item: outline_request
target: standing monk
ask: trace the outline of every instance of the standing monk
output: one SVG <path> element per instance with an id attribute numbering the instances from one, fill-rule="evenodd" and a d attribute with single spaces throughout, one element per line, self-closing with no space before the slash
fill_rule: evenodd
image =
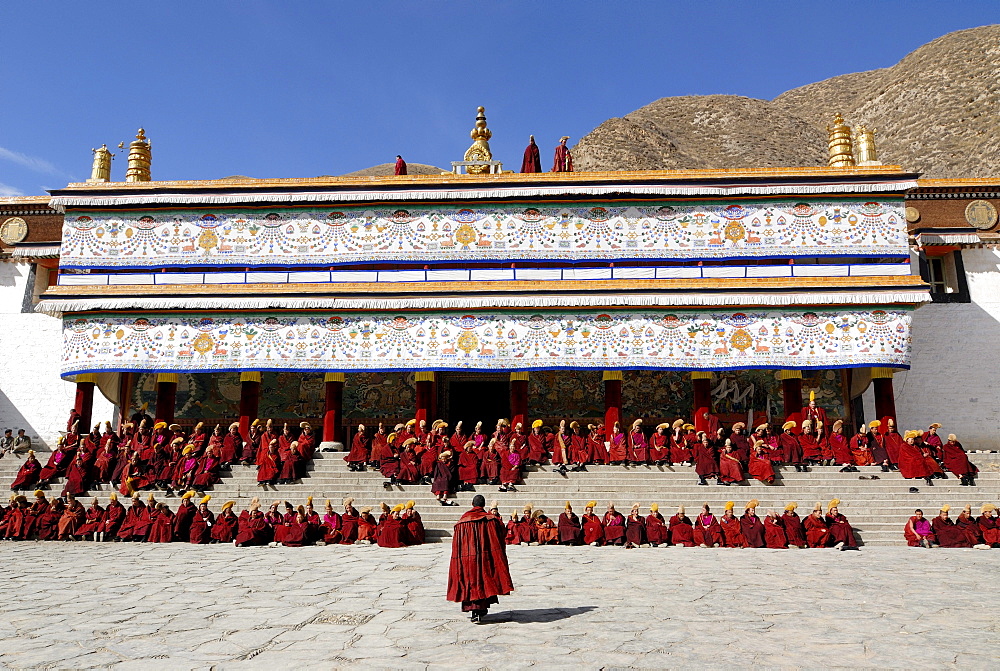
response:
<path id="1" fill-rule="evenodd" d="M 560 139 L 560 143 L 555 150 L 554 164 L 552 172 L 573 172 L 573 160 L 569 148 L 566 146 L 569 136 L 564 136 Z"/>
<path id="2" fill-rule="evenodd" d="M 522 162 L 521 173 L 538 173 L 542 172 L 540 160 L 540 154 L 539 149 L 535 142 L 534 136 L 532 134 L 529 138 L 529 143 L 525 150 Z"/>
<path id="3" fill-rule="evenodd" d="M 447 593 L 447 600 L 462 603 L 462 612 L 471 612 L 471 622 L 478 624 L 482 623 L 490 605 L 498 602 L 497 596 L 510 594 L 513 590 L 504 543 L 504 529 L 500 518 L 484 510 L 485 500 L 482 495 L 476 495 L 472 500 L 473 507 L 460 518 L 454 529 Z"/>
<path id="4" fill-rule="evenodd" d="M 394 167 L 394 175 L 399 176 L 404 176 L 408 174 L 407 165 L 400 155 L 397 155 Z"/>

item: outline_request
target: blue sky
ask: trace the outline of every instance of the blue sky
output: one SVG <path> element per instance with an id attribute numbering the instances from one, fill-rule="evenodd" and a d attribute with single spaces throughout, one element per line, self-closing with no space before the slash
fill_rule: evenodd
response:
<path id="1" fill-rule="evenodd" d="M 478 104 L 486 107 L 495 156 L 516 170 L 529 134 L 535 134 L 547 163 L 561 134 L 577 140 L 609 117 L 621 116 L 663 96 L 722 93 L 771 98 L 790 88 L 844 73 L 889 66 L 920 45 L 951 31 L 1000 21 L 1000 2 L 935 2 L 911 1 L 828 2 L 560 2 L 555 0 L 470 2 L 358 2 L 171 0 L 167 2 L 6 2 L 0 9 L 0 80 L 5 100 L 0 112 L 0 195 L 35 194 L 89 177 L 92 147 L 130 140 L 141 124 L 153 142 L 153 179 L 207 179 L 239 174 L 255 177 L 307 177 L 348 172 L 392 160 L 400 152 L 406 160 L 447 167 L 465 153 Z M 124 179 L 125 158 L 115 159 L 113 179 Z"/>

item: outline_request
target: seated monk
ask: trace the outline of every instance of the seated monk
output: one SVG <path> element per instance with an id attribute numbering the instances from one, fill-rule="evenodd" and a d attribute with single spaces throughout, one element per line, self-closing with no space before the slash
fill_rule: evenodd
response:
<path id="1" fill-rule="evenodd" d="M 377 523 L 371 512 L 371 507 L 366 507 L 361 509 L 360 514 L 357 520 L 358 538 L 358 543 L 365 544 L 371 544 L 375 542 L 377 530 Z"/>
<path id="2" fill-rule="evenodd" d="M 694 533 L 694 542 L 700 547 L 721 547 L 724 542 L 723 534 L 721 526 L 715 515 L 711 513 L 709 504 L 705 503 L 700 514 L 695 518 Z"/>
<path id="3" fill-rule="evenodd" d="M 58 536 L 58 526 L 64 512 L 65 506 L 61 498 L 54 498 L 48 510 L 37 517 L 37 524 L 36 528 L 38 540 L 56 540 Z"/>
<path id="4" fill-rule="evenodd" d="M 520 521 L 520 512 L 516 509 L 511 512 L 510 520 L 507 522 L 506 529 L 505 543 L 508 545 L 520 545 L 520 535 L 518 526 Z"/>
<path id="5" fill-rule="evenodd" d="M 208 509 L 208 504 L 211 499 L 211 495 L 205 495 L 201 500 L 197 510 L 194 514 L 191 523 L 188 540 L 192 544 L 209 544 L 211 540 L 211 528 L 215 522 L 215 515 Z"/>
<path id="6" fill-rule="evenodd" d="M 689 547 L 696 546 L 694 530 L 694 525 L 686 513 L 684 506 L 679 506 L 676 514 L 671 517 L 669 521 L 668 534 L 669 544 L 676 546 Z M 647 530 L 652 544 L 653 535 L 647 524 Z M 660 542 L 667 543 L 666 539 Z"/>
<path id="7" fill-rule="evenodd" d="M 174 538 L 174 527 L 175 515 L 165 503 L 157 503 L 151 515 L 151 520 L 150 531 L 146 542 L 153 543 L 166 543 L 173 542 Z"/>
<path id="8" fill-rule="evenodd" d="M 559 542 L 564 545 L 580 545 L 581 543 L 583 534 L 580 521 L 578 517 L 573 511 L 570 502 L 566 500 L 564 511 L 560 516 L 558 522 L 558 528 Z"/>
<path id="9" fill-rule="evenodd" d="M 867 466 L 873 464 L 873 456 L 870 444 L 872 440 L 868 430 L 868 426 L 862 423 L 858 429 L 858 434 L 850 439 L 850 448 L 854 465 L 859 466 Z"/>
<path id="10" fill-rule="evenodd" d="M 898 455 L 898 469 L 901 476 L 907 479 L 923 478 L 928 486 L 933 486 L 932 478 L 934 471 L 929 467 L 922 451 L 916 443 L 916 439 L 919 435 L 919 431 L 907 431 L 904 435 L 904 441 L 899 444 Z"/>
<path id="11" fill-rule="evenodd" d="M 149 508 L 140 499 L 139 492 L 133 492 L 131 505 L 126 512 L 124 520 L 119 530 L 118 539 L 122 541 L 144 542 L 148 536 L 150 523 Z M 152 492 L 149 496 L 150 508 L 156 504 Z"/>
<path id="12" fill-rule="evenodd" d="M 904 528 L 904 536 L 909 547 L 920 547 L 931 548 L 936 541 L 930 520 L 926 519 L 921 509 L 916 509 L 913 516 L 910 517 Z"/>
<path id="13" fill-rule="evenodd" d="M 613 503 L 609 503 L 603 521 L 605 543 L 609 545 L 623 545 L 625 542 L 625 517 L 621 513 L 617 512 Z"/>
<path id="14" fill-rule="evenodd" d="M 478 483 L 480 475 L 480 463 L 478 454 L 475 449 L 475 442 L 470 440 L 466 442 L 459 454 L 458 461 L 458 478 L 461 484 L 458 491 L 475 491 L 475 485 Z"/>
<path id="15" fill-rule="evenodd" d="M 741 532 L 747 547 L 754 548 L 760 548 L 765 547 L 765 530 L 763 525 L 756 513 L 756 509 L 759 504 L 758 499 L 753 499 L 747 503 L 743 514 L 740 519 Z"/>
<path id="16" fill-rule="evenodd" d="M 746 541 L 742 533 L 742 529 L 740 519 L 736 517 L 733 512 L 735 505 L 734 501 L 730 501 L 725 504 L 724 515 L 718 520 L 721 528 L 725 547 L 730 547 L 741 548 L 746 547 Z"/>
<path id="17" fill-rule="evenodd" d="M 354 544 L 358 539 L 358 521 L 360 518 L 360 513 L 353 507 L 354 498 L 348 497 L 343 500 L 344 512 L 341 518 L 342 525 L 341 530 L 342 539 L 340 544 Z M 276 536 L 275 540 L 279 540 Z"/>
<path id="18" fill-rule="evenodd" d="M 776 480 L 770 452 L 763 440 L 756 440 L 750 453 L 748 470 L 751 476 L 761 482 L 767 484 L 771 484 Z"/>
<path id="19" fill-rule="evenodd" d="M 586 504 L 581 524 L 583 533 L 583 543 L 590 546 L 596 546 L 603 545 L 605 541 L 604 528 L 601 518 L 594 513 L 594 509 L 596 505 L 596 501 L 591 501 Z"/>
<path id="20" fill-rule="evenodd" d="M 58 523 L 58 540 L 76 540 L 79 534 L 79 528 L 83 526 L 87 518 L 87 514 L 86 510 L 80 502 L 71 494 L 66 495 L 67 502 L 66 507 Z"/>
<path id="21" fill-rule="evenodd" d="M 645 522 L 647 538 L 648 542 L 655 547 L 669 544 L 670 540 L 670 534 L 667 522 L 658 509 L 658 503 L 652 503 L 650 506 L 650 514 L 646 517 Z M 678 511 L 678 515 L 683 516 L 683 506 Z M 676 514 L 673 519 L 679 519 Z"/>
<path id="22" fill-rule="evenodd" d="M 118 500 L 118 494 L 112 491 L 109 495 L 109 503 L 104 512 L 103 518 L 98 525 L 97 537 L 94 539 L 100 542 L 108 541 L 116 539 L 126 516 L 127 512 L 123 505 Z"/>
<path id="23" fill-rule="evenodd" d="M 40 462 L 37 459 L 33 450 L 29 450 L 25 461 L 18 470 L 16 477 L 10 487 L 11 491 L 24 491 L 32 488 L 38 483 L 40 473 L 42 469 Z"/>
<path id="24" fill-rule="evenodd" d="M 328 544 L 340 543 L 342 538 L 341 531 L 342 524 L 340 515 L 333 510 L 331 499 L 326 499 L 324 514 L 321 521 L 320 528 L 322 535 L 322 542 Z"/>
<path id="25" fill-rule="evenodd" d="M 951 548 L 971 548 L 973 544 L 968 539 L 961 529 L 956 526 L 949 516 L 950 505 L 943 505 L 940 510 L 939 516 L 935 517 L 931 524 L 937 542 L 940 547 Z"/>
<path id="26" fill-rule="evenodd" d="M 801 519 L 795 511 L 797 507 L 797 503 L 791 502 L 785 506 L 785 511 L 781 518 L 783 528 L 787 542 L 788 547 L 796 549 L 805 548 L 807 545 L 807 541 L 804 527 Z"/>
<path id="27" fill-rule="evenodd" d="M 210 531 L 210 535 L 213 543 L 229 543 L 233 542 L 238 530 L 238 518 L 232 510 L 236 501 L 227 501 L 222 506 L 221 511 Z"/>
<path id="28" fill-rule="evenodd" d="M 532 519 L 535 525 L 536 536 L 538 540 L 538 545 L 553 544 L 557 544 L 559 539 L 558 529 L 553 521 L 545 515 L 543 510 L 537 508 L 532 515 Z"/>
<path id="29" fill-rule="evenodd" d="M 788 543 L 784 528 L 782 518 L 777 515 L 776 511 L 770 510 L 763 521 L 765 541 L 766 548 L 777 549 L 787 549 Z"/>
<path id="30" fill-rule="evenodd" d="M 822 504 L 817 502 L 811 514 L 804 520 L 803 525 L 806 531 L 806 541 L 809 548 L 816 548 L 827 547 L 830 536 L 830 532 L 823 514 Z"/>
<path id="31" fill-rule="evenodd" d="M 65 436 L 60 436 L 57 442 L 57 449 L 51 454 L 46 466 L 42 468 L 39 474 L 39 481 L 42 485 L 46 485 L 53 479 L 57 477 L 61 477 L 65 475 L 75 456 L 77 446 L 67 444 Z"/>
<path id="32" fill-rule="evenodd" d="M 537 544 L 537 528 L 533 520 L 532 515 L 533 505 L 529 503 L 524 506 L 521 517 L 518 521 L 517 529 L 518 533 L 519 543 L 523 545 L 530 545 Z"/>
<path id="33" fill-rule="evenodd" d="M 745 478 L 740 460 L 730 439 L 726 439 L 724 446 L 719 456 L 719 482 L 725 485 L 729 485 L 735 483 L 743 482 Z"/>
<path id="34" fill-rule="evenodd" d="M 973 547 L 980 546 L 983 542 L 981 531 L 976 519 L 971 515 L 971 505 L 967 504 L 954 523 L 966 536 Z M 987 544 L 984 549 L 990 548 Z"/>
<path id="35" fill-rule="evenodd" d="M 273 531 L 266 519 L 265 515 L 260 509 L 260 502 L 258 497 L 253 497 L 249 507 L 240 514 L 238 525 L 238 531 L 233 543 L 238 547 L 259 546 L 266 545 L 273 540 Z"/>
<path id="36" fill-rule="evenodd" d="M 306 518 L 305 506 L 300 505 L 294 514 L 294 518 L 285 527 L 285 532 L 282 538 L 281 544 L 287 547 L 301 547 L 309 544 L 309 524 Z"/>
<path id="37" fill-rule="evenodd" d="M 962 486 L 970 486 L 975 485 L 974 479 L 979 469 L 969 461 L 967 454 L 955 434 L 949 434 L 947 442 L 943 444 L 940 450 L 944 467 L 958 477 Z"/>
<path id="38" fill-rule="evenodd" d="M 104 508 L 99 504 L 99 500 L 95 497 L 92 502 L 91 506 L 87 509 L 84 523 L 77 529 L 77 535 L 84 539 L 88 539 L 88 537 L 93 537 L 93 540 L 97 540 L 97 535 L 100 524 L 103 519 L 105 512 Z"/>
<path id="39" fill-rule="evenodd" d="M 829 543 L 835 547 L 842 549 L 846 548 L 852 549 L 857 547 L 857 541 L 853 529 L 845 516 L 838 509 L 840 499 L 834 499 L 830 502 L 829 507 L 825 520 L 830 533 Z"/>
<path id="40" fill-rule="evenodd" d="M 642 547 L 647 545 L 647 540 L 645 526 L 643 517 L 641 516 L 639 504 L 635 503 L 632 508 L 629 515 L 626 520 L 626 548 Z"/>
<path id="41" fill-rule="evenodd" d="M 408 545 L 408 533 L 405 523 L 401 520 L 400 515 L 403 509 L 403 505 L 396 505 L 391 510 L 382 523 L 378 525 L 376 536 L 377 544 L 381 547 L 386 547 L 393 548 L 404 547 Z"/>
<path id="42" fill-rule="evenodd" d="M 986 503 L 981 508 L 981 515 L 977 520 L 984 543 L 993 548 L 1000 548 L 1000 525 L 998 525 L 995 514 L 996 506 L 990 503 Z"/>
<path id="43" fill-rule="evenodd" d="M 5 515 L 4 524 L 5 526 L 3 539 L 14 541 L 26 539 L 25 532 L 25 527 L 26 517 L 29 506 L 26 498 L 22 495 L 12 494 L 12 501 L 10 507 Z"/>

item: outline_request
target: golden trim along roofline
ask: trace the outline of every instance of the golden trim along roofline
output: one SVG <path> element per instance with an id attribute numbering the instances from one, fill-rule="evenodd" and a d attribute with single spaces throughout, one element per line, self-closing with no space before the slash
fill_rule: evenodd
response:
<path id="1" fill-rule="evenodd" d="M 43 195 L 27 196 L 0 197 L 0 206 L 7 205 L 28 205 L 33 204 L 46 205 L 50 202 L 51 196 L 47 194 Z"/>
<path id="2" fill-rule="evenodd" d="M 985 177 L 981 178 L 919 178 L 917 189 L 928 188 L 948 188 L 965 187 L 1000 186 L 1000 177 Z"/>
<path id="3" fill-rule="evenodd" d="M 816 289 L 890 287 L 924 288 L 928 285 L 917 275 L 886 276 L 775 278 L 745 278 L 738 281 L 727 281 L 723 278 L 630 280 L 512 281 L 499 282 L 485 288 L 483 282 L 429 282 L 286 284 L 118 285 L 97 285 L 51 286 L 42 295 L 43 299 L 104 296 L 194 296 L 217 295 L 327 295 L 338 298 L 359 295 L 444 294 L 530 293 L 542 295 L 547 292 L 580 291 L 673 291 L 684 290 L 743 291 Z"/>
<path id="4" fill-rule="evenodd" d="M 437 175 L 373 176 L 295 178 L 255 178 L 134 182 L 70 183 L 63 189 L 53 191 L 75 190 L 84 191 L 132 190 L 175 188 L 288 187 L 305 186 L 396 186 L 442 184 L 457 185 L 534 182 L 567 183 L 598 181 L 626 182 L 639 180 L 682 181 L 729 179 L 756 179 L 797 177 L 810 178 L 837 178 L 887 176 L 900 179 L 914 178 L 917 173 L 905 171 L 899 165 L 881 165 L 877 166 L 852 166 L 843 168 L 813 167 L 676 170 L 607 171 L 560 173 L 510 173 L 471 175 L 466 174 L 458 175 L 448 172 Z"/>

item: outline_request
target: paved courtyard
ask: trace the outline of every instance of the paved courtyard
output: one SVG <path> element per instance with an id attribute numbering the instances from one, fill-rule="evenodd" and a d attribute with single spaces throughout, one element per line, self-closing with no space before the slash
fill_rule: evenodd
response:
<path id="1" fill-rule="evenodd" d="M 375 547 L 237 548 L 230 546 L 148 545 L 73 543 L 1 543 L 4 579 L 0 584 L 0 661 L 6 668 L 335 668 L 361 664 L 377 668 L 642 667 L 795 667 L 996 668 L 1000 663 L 1000 551 L 873 548 L 859 552 L 809 551 L 513 547 L 509 553 L 516 591 L 492 611 L 485 626 L 472 625 L 456 606 L 443 600 L 451 545 L 434 544 L 397 551 Z"/>

